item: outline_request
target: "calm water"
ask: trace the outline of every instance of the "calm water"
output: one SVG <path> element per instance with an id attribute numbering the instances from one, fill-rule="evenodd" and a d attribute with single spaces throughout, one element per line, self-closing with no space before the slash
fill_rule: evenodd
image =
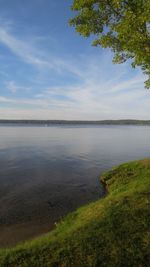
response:
<path id="1" fill-rule="evenodd" d="M 82 205 L 94 200 L 96 200 L 104 194 L 99 178 L 102 172 L 122 162 L 134 159 L 139 159 L 150 156 L 150 127 L 140 126 L 88 126 L 72 127 L 68 126 L 48 127 L 1 127 L 0 128 L 0 246 L 12 245 L 19 241 L 24 240 L 45 232 L 52 228 L 56 222 L 69 212 Z"/>

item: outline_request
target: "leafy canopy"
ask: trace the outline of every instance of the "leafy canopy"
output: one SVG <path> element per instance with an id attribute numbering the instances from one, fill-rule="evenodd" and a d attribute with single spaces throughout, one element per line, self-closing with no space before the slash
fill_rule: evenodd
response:
<path id="1" fill-rule="evenodd" d="M 96 46 L 100 45 L 104 48 L 110 47 L 114 53 L 113 63 L 124 63 L 127 59 L 131 59 L 132 67 L 140 66 L 145 74 L 147 74 L 148 79 L 145 83 L 145 88 L 150 88 L 150 0 L 73 0 L 72 10 L 76 11 L 76 16 L 69 21 L 71 25 L 75 26 L 77 32 L 86 37 L 90 36 L 91 34 L 96 37 L 92 44 Z"/>

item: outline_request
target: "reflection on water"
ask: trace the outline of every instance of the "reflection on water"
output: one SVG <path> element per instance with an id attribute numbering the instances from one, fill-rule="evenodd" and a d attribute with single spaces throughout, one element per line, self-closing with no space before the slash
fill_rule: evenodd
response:
<path id="1" fill-rule="evenodd" d="M 62 126 L 56 127 L 0 127 L 0 246 L 7 246 L 45 232 L 52 228 L 55 222 L 62 218 L 64 215 L 78 207 L 91 201 L 96 200 L 104 194 L 103 189 L 99 181 L 99 177 L 103 171 L 122 162 L 147 157 L 150 155 L 150 127 L 130 126 L 83 126 L 78 127 Z"/>

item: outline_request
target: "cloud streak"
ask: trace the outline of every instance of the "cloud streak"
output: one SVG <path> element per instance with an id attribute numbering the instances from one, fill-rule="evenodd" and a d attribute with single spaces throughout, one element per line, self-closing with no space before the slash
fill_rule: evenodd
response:
<path id="1" fill-rule="evenodd" d="M 65 87 L 62 86 L 58 87 L 49 87 L 48 89 L 42 90 L 41 94 L 35 94 L 33 99 L 24 99 L 0 97 L 0 103 L 10 104 L 12 106 L 0 112 L 0 116 L 7 118 L 15 118 L 22 119 L 20 118 L 37 119 L 81 119 L 86 120 L 90 119 L 94 120 L 103 119 L 135 118 L 145 119 L 149 119 L 149 106 L 150 102 L 147 96 L 148 92 L 142 88 L 143 84 L 143 77 L 141 73 L 128 80 L 128 82 L 123 80 L 118 82 L 112 78 L 112 81 L 102 83 L 101 78 L 97 74 L 97 79 L 93 80 L 92 72 L 90 78 L 85 77 L 84 82 L 82 80 L 82 84 Z M 118 77 L 120 77 L 120 73 L 118 73 Z M 134 89 L 132 88 L 134 84 Z"/>
<path id="2" fill-rule="evenodd" d="M 29 87 L 26 87 L 21 85 L 21 86 L 17 84 L 16 83 L 16 82 L 12 80 L 10 81 L 6 81 L 5 84 L 6 89 L 13 94 L 15 94 L 19 91 L 28 91 L 32 88 Z"/>
<path id="3" fill-rule="evenodd" d="M 80 71 L 79 73 L 78 68 L 77 68 L 70 62 L 68 62 L 62 58 L 58 58 L 53 56 L 49 54 L 43 53 L 34 45 L 33 46 L 33 42 L 29 41 L 30 38 L 28 36 L 28 40 L 23 40 L 17 37 L 11 33 L 8 29 L 4 27 L 0 27 L 0 43 L 1 43 L 6 46 L 9 50 L 24 62 L 30 65 L 39 70 L 52 70 L 59 73 L 66 71 L 72 73 L 77 76 L 82 77 L 82 72 Z M 36 37 L 32 37 L 33 39 L 38 40 L 38 38 Z"/>
<path id="4" fill-rule="evenodd" d="M 115 66 L 111 64 L 112 55 L 109 51 L 101 52 L 98 56 L 90 55 L 77 55 L 76 59 L 71 61 L 55 56 L 50 53 L 40 51 L 32 41 L 24 40 L 18 37 L 4 27 L 0 27 L 0 43 L 6 47 L 23 62 L 32 66 L 38 72 L 37 79 L 34 84 L 34 88 L 30 85 L 26 87 L 20 82 L 7 78 L 4 84 L 6 89 L 11 95 L 0 95 L 0 118 L 15 119 L 80 119 L 86 120 L 113 119 L 126 118 L 149 119 L 150 113 L 150 107 L 149 92 L 144 89 L 144 75 L 139 71 L 135 71 L 130 74 L 129 68 L 128 64 Z M 44 78 L 40 78 L 40 73 L 47 70 L 46 79 L 50 74 L 51 69 L 59 82 L 52 85 L 51 83 L 43 86 L 36 92 L 36 85 L 40 86 L 41 81 L 44 83 Z M 71 79 L 72 77 L 76 79 L 64 86 L 64 81 Z M 32 91 L 29 97 L 24 97 L 26 91 Z M 17 94 L 22 91 L 22 97 Z M 38 84 L 38 79 L 41 80 Z M 36 39 L 36 37 L 31 38 Z"/>

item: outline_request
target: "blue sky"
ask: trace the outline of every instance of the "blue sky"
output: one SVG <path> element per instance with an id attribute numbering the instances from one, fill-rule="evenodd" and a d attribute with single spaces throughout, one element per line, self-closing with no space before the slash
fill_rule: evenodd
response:
<path id="1" fill-rule="evenodd" d="M 0 89 L 0 119 L 74 119 L 87 120 L 116 119 L 125 118 L 150 119 L 150 91 L 144 89 L 144 80 L 146 79 L 140 70 L 131 68 L 129 62 L 121 65 L 116 65 L 112 64 L 112 55 L 110 50 L 99 48 L 91 47 L 91 39 L 82 37 L 77 34 L 73 28 L 68 25 L 68 20 L 74 15 L 70 9 L 71 0 L 28 0 L 24 1 L 16 0 L 0 0 Z"/>

